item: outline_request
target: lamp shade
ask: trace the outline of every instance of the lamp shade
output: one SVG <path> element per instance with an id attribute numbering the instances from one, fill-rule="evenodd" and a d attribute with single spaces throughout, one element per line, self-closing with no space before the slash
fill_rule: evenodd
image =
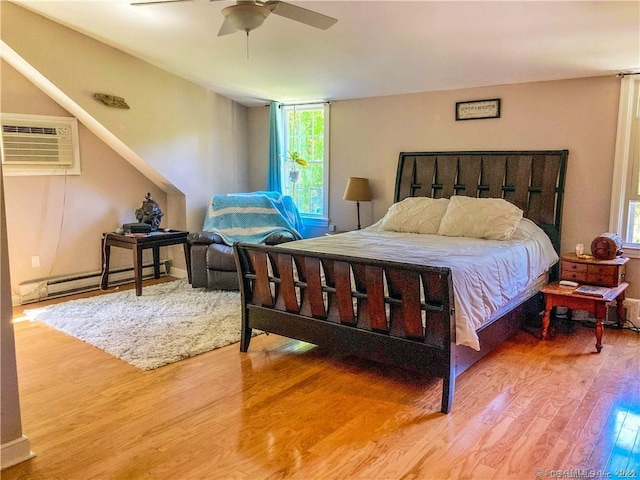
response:
<path id="1" fill-rule="evenodd" d="M 350 177 L 347 184 L 343 198 L 344 200 L 353 201 L 370 201 L 372 197 L 371 191 L 369 185 L 369 181 L 367 178 L 355 177 Z"/>

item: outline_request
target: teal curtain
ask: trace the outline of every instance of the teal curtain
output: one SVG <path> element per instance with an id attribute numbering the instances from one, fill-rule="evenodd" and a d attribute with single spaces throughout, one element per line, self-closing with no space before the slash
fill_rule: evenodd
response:
<path id="1" fill-rule="evenodd" d="M 281 104 L 274 102 L 270 102 L 270 120 L 269 143 L 269 156 L 267 189 L 271 191 L 282 193 L 281 171 L 280 166 L 283 155 L 282 127 L 281 122 L 282 117 L 280 113 Z"/>

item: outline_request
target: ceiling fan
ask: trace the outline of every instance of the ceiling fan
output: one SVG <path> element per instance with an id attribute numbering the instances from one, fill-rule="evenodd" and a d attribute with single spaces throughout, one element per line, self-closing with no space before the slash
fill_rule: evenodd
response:
<path id="1" fill-rule="evenodd" d="M 319 29 L 326 30 L 338 21 L 336 19 L 311 10 L 278 0 L 268 0 L 264 2 L 259 0 L 241 1 L 234 5 L 221 9 L 225 19 L 217 35 L 221 36 L 240 31 L 249 32 L 261 26 L 267 17 L 272 13 Z M 145 2 L 134 2 L 130 5 L 141 6 L 156 5 L 166 3 L 176 3 L 193 0 L 154 0 Z"/>

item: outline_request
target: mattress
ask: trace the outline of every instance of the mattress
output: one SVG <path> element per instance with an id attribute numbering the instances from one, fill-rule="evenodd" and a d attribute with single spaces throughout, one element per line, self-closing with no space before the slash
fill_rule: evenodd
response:
<path id="1" fill-rule="evenodd" d="M 558 261 L 558 257 L 547 235 L 531 221 L 523 218 L 511 240 L 487 240 L 463 237 L 452 237 L 424 234 L 404 233 L 382 230 L 379 222 L 362 230 L 286 243 L 282 247 L 321 253 L 348 255 L 356 257 L 408 263 L 427 266 L 451 268 L 455 303 L 455 343 L 480 350 L 477 330 L 535 293 L 546 283 L 546 275 L 550 267 Z"/>

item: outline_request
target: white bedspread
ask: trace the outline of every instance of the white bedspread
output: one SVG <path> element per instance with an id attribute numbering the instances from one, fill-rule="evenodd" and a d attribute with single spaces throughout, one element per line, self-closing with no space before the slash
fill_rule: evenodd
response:
<path id="1" fill-rule="evenodd" d="M 281 247 L 391 261 L 397 261 L 430 266 L 449 267 L 452 271 L 455 304 L 456 344 L 463 345 L 479 350 L 479 344 L 476 330 L 485 323 L 493 319 L 493 315 L 506 305 L 536 284 L 539 277 L 559 260 L 547 235 L 536 224 L 523 218 L 511 241 L 503 241 L 396 232 L 380 230 L 379 223 L 358 231 L 285 243 Z"/>

